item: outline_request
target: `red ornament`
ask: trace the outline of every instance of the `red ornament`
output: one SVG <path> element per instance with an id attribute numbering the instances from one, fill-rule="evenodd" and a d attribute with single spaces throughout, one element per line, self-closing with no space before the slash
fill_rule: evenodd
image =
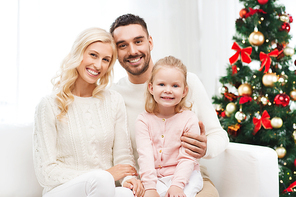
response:
<path id="1" fill-rule="evenodd" d="M 293 21 L 293 19 L 291 15 L 289 13 L 288 15 L 289 19 L 289 23 L 292 23 Z"/>
<path id="2" fill-rule="evenodd" d="M 282 25 L 280 30 L 282 31 L 286 31 L 289 32 L 290 30 L 290 24 L 286 22 L 285 21 Z"/>
<path id="3" fill-rule="evenodd" d="M 295 59 L 294 64 L 296 67 L 296 61 Z"/>
<path id="4" fill-rule="evenodd" d="M 284 107 L 288 106 L 290 101 L 290 97 L 287 95 L 283 93 L 284 94 L 280 94 L 276 95 L 276 98 L 275 96 L 274 101 L 276 105 L 280 105 Z"/>
<path id="5" fill-rule="evenodd" d="M 296 158 L 294 161 L 294 165 L 296 168 Z"/>
<path id="6" fill-rule="evenodd" d="M 269 0 L 258 0 L 258 3 L 262 5 L 266 4 L 268 1 Z"/>
<path id="7" fill-rule="evenodd" d="M 248 9 L 244 8 L 239 12 L 239 14 L 241 18 L 245 18 L 246 14 L 248 13 Z"/>

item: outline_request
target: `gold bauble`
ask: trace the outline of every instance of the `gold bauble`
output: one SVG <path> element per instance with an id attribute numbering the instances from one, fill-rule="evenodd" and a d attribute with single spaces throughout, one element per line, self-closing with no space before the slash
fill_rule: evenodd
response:
<path id="1" fill-rule="evenodd" d="M 259 31 L 255 31 L 250 34 L 248 39 L 251 45 L 256 46 L 261 46 L 264 42 L 265 39 L 263 34 Z"/>
<path id="2" fill-rule="evenodd" d="M 216 104 L 215 107 L 216 110 L 218 111 L 222 110 L 222 105 L 220 104 Z"/>
<path id="3" fill-rule="evenodd" d="M 285 14 L 281 14 L 283 15 L 279 15 L 281 16 L 279 17 L 282 22 L 284 22 L 288 23 L 289 21 L 289 16 Z"/>
<path id="4" fill-rule="evenodd" d="M 296 90 L 295 89 L 290 92 L 290 96 L 291 100 L 296 101 Z"/>
<path id="5" fill-rule="evenodd" d="M 268 99 L 268 98 L 264 96 L 260 98 L 260 102 L 261 101 L 263 105 L 267 105 L 269 100 Z"/>
<path id="6" fill-rule="evenodd" d="M 271 120 L 271 124 L 273 128 L 277 129 L 282 127 L 283 123 L 282 119 L 279 117 L 273 117 Z"/>
<path id="7" fill-rule="evenodd" d="M 290 57 L 294 55 L 294 48 L 287 46 L 283 51 L 286 56 L 290 56 Z"/>
<path id="8" fill-rule="evenodd" d="M 281 146 L 282 147 L 277 147 L 275 150 L 278 156 L 278 158 L 283 158 L 286 154 L 286 149 L 285 148 Z"/>
<path id="9" fill-rule="evenodd" d="M 230 115 L 236 111 L 236 104 L 232 102 L 231 102 L 227 104 L 226 108 L 226 112 Z"/>
<path id="10" fill-rule="evenodd" d="M 240 122 L 246 119 L 246 115 L 241 111 L 237 111 L 239 112 L 236 112 L 235 117 L 238 121 L 239 122 Z"/>
<path id="11" fill-rule="evenodd" d="M 250 84 L 246 83 L 241 85 L 240 85 L 238 89 L 238 92 L 239 96 L 248 95 L 246 96 L 251 96 L 252 94 L 252 88 Z"/>
<path id="12" fill-rule="evenodd" d="M 279 83 L 280 81 L 281 85 L 285 85 L 286 84 L 288 80 L 288 76 L 284 74 L 283 74 L 279 76 L 278 81 Z"/>
<path id="13" fill-rule="evenodd" d="M 296 143 L 296 131 L 295 129 L 292 135 L 295 143 Z"/>
<path id="14" fill-rule="evenodd" d="M 262 77 L 262 81 L 264 85 L 264 86 L 269 87 L 273 87 L 274 83 L 277 82 L 278 78 L 276 74 L 274 73 L 267 73 Z"/>
<path id="15" fill-rule="evenodd" d="M 223 86 L 219 88 L 219 91 L 221 95 L 225 95 L 223 94 L 228 92 L 228 87 L 227 86 Z"/>

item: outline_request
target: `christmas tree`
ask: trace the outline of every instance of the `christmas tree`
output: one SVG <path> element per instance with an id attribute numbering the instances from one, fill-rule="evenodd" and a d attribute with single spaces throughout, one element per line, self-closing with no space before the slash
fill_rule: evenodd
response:
<path id="1" fill-rule="evenodd" d="M 296 63 L 292 59 L 296 48 L 288 44 L 292 37 L 289 33 L 290 29 L 290 25 L 293 21 L 292 16 L 285 12 L 285 5 L 282 5 L 275 0 L 239 0 L 244 6 L 239 13 L 239 17 L 235 23 L 236 32 L 233 38 L 234 42 L 232 46 L 234 55 L 229 58 L 229 63 L 226 70 L 227 75 L 220 78 L 221 87 L 220 90 L 221 95 L 213 96 L 213 103 L 216 107 L 217 114 L 222 125 L 227 132 L 231 141 L 234 142 L 258 145 L 271 147 L 277 152 L 279 165 L 279 174 L 280 196 L 296 196 L 296 112 L 295 108 L 296 94 L 296 73 L 295 69 Z"/>

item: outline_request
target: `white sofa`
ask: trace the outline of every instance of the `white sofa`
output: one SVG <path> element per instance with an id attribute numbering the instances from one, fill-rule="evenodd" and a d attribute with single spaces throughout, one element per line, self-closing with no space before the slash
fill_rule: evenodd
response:
<path id="1" fill-rule="evenodd" d="M 207 166 L 211 178 L 218 190 L 221 197 L 278 197 L 278 169 L 277 156 L 274 150 L 266 147 L 230 143 L 226 151 L 215 158 L 209 160 L 201 159 L 201 164 Z M 0 197 L 41 197 L 42 189 L 35 177 L 32 159 L 32 125 L 0 125 L 0 154 L 1 158 L 0 167 Z"/>

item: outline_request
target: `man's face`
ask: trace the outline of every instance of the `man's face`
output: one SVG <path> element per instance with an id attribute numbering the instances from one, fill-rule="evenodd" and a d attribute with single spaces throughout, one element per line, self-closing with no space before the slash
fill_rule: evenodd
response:
<path id="1" fill-rule="evenodd" d="M 140 75 L 144 73 L 149 68 L 149 64 L 151 59 L 150 51 L 152 50 L 153 46 L 152 38 L 149 35 L 149 38 L 147 34 L 144 30 L 141 25 L 135 24 L 125 26 L 121 26 L 115 29 L 113 33 L 113 36 L 117 46 L 118 60 L 123 68 L 132 75 Z"/>

